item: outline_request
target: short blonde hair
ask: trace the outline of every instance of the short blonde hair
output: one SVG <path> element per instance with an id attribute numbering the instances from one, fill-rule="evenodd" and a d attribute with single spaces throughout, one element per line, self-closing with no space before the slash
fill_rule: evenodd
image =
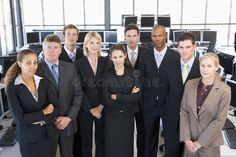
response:
<path id="1" fill-rule="evenodd" d="M 218 57 L 215 53 L 211 52 L 207 52 L 209 53 L 205 53 L 201 58 L 200 56 L 199 62 L 200 60 L 200 64 L 203 60 L 210 58 L 212 59 L 217 67 L 219 66 L 219 58 Z"/>
<path id="2" fill-rule="evenodd" d="M 95 32 L 88 32 L 85 37 L 84 40 L 83 48 L 83 52 L 85 56 L 88 56 L 89 52 L 87 46 L 87 45 L 92 38 L 94 38 L 98 40 L 99 40 L 100 44 L 101 44 L 102 40 L 102 39 L 99 33 Z M 99 57 L 101 54 L 101 45 L 99 51 L 98 54 Z"/>

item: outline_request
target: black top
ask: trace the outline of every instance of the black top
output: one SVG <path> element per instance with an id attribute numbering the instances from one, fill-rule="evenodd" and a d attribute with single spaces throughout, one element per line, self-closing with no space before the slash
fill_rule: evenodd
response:
<path id="1" fill-rule="evenodd" d="M 120 112 L 124 112 L 124 114 L 129 115 L 135 113 L 140 110 L 139 109 L 138 102 L 141 98 L 141 89 L 139 92 L 135 93 L 131 93 L 134 86 L 136 86 L 140 88 L 140 81 L 139 83 L 140 72 L 131 68 L 125 68 L 124 73 L 124 74 L 120 76 L 116 74 L 114 68 L 112 68 L 106 72 L 105 78 L 105 82 L 103 90 L 104 106 L 105 104 L 104 112 L 107 114 L 114 116 L 120 113 Z M 111 99 L 111 94 L 115 94 L 117 95 L 117 99 L 115 100 Z"/>

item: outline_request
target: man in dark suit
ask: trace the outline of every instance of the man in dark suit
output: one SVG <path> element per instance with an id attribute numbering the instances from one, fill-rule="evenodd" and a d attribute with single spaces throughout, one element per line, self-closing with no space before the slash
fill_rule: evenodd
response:
<path id="1" fill-rule="evenodd" d="M 61 61 L 60 62 L 58 58 L 61 52 L 61 42 L 59 37 L 55 35 L 48 35 L 44 41 L 43 46 L 44 59 L 38 66 L 37 74 L 42 77 L 49 80 L 55 89 L 57 90 L 60 108 L 60 112 L 58 117 L 57 117 L 55 125 L 60 131 L 59 139 L 58 142 L 59 144 L 61 157 L 72 157 L 73 155 L 72 151 L 73 145 L 73 138 L 74 134 L 77 130 L 77 115 L 81 105 L 83 94 L 80 83 L 80 81 L 78 78 L 77 73 L 73 64 Z"/>
<path id="2" fill-rule="evenodd" d="M 200 77 L 199 63 L 198 59 L 194 57 L 194 53 L 196 49 L 195 39 L 193 33 L 184 33 L 180 35 L 178 45 L 178 50 L 180 54 L 179 58 L 173 61 L 168 65 L 164 74 L 162 82 L 163 82 L 165 89 L 166 93 L 166 99 L 164 107 L 163 124 L 164 133 L 165 151 L 165 157 L 182 157 L 183 149 L 183 145 L 180 141 L 179 136 L 180 135 L 179 130 L 179 115 L 182 97 L 184 89 L 184 86 L 188 80 L 195 78 Z"/>
<path id="3" fill-rule="evenodd" d="M 141 54 L 144 53 L 145 49 L 145 48 L 138 45 L 139 39 L 139 29 L 137 25 L 132 23 L 128 25 L 127 25 L 124 31 L 124 34 L 127 45 L 125 45 L 125 48 L 128 55 L 127 59 L 135 69 L 138 69 L 138 61 Z M 144 157 L 144 149 L 145 145 L 144 134 L 144 125 L 142 111 L 140 110 L 139 112 L 135 113 L 136 126 L 137 132 L 137 142 L 136 140 L 137 148 L 137 157 Z"/>
<path id="4" fill-rule="evenodd" d="M 167 48 L 166 43 L 167 34 L 164 26 L 158 25 L 153 27 L 151 34 L 151 36 L 154 46 L 148 50 L 140 56 L 139 61 L 139 68 L 142 74 L 144 80 L 143 89 L 143 102 L 142 109 L 144 117 L 145 145 L 145 157 L 156 157 L 157 155 L 158 146 L 159 126 L 160 117 L 163 115 L 163 111 L 162 107 L 164 98 L 162 91 L 164 85 L 160 81 L 162 76 L 166 69 L 166 67 L 171 61 L 176 59 L 179 57 L 179 53 L 171 49 Z"/>
<path id="5" fill-rule="evenodd" d="M 74 61 L 84 56 L 83 54 L 83 50 L 82 49 L 77 47 L 77 42 L 79 35 L 79 30 L 75 25 L 71 24 L 64 26 L 63 33 L 65 42 L 61 53 L 59 57 L 59 60 L 66 61 L 64 62 L 74 63 Z"/>

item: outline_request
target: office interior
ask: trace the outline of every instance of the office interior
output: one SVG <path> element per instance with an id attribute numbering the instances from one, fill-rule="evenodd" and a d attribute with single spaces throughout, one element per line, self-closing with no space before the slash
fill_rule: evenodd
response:
<path id="1" fill-rule="evenodd" d="M 67 24 L 75 24 L 80 30 L 78 42 L 79 47 L 83 47 L 83 40 L 87 32 L 92 31 L 96 31 L 102 36 L 102 54 L 106 56 L 111 45 L 118 43 L 125 43 L 123 30 L 125 26 L 130 23 L 136 23 L 140 29 L 140 44 L 147 47 L 152 45 L 151 34 L 151 30 L 154 25 L 160 24 L 165 26 L 168 36 L 167 41 L 167 45 L 173 49 L 177 50 L 178 35 L 182 32 L 192 32 L 195 36 L 197 43 L 197 47 L 196 56 L 200 57 L 203 53 L 212 52 L 217 53 L 219 57 L 221 66 L 220 73 L 225 78 L 225 82 L 232 88 L 232 98 L 236 97 L 236 69 L 235 54 L 236 48 L 235 44 L 236 40 L 236 1 L 232 0 L 145 0 L 85 0 L 6 0 L 0 0 L 0 65 L 1 77 L 4 77 L 6 71 L 16 59 L 17 51 L 23 48 L 30 48 L 34 50 L 39 54 L 42 50 L 42 45 L 44 37 L 49 34 L 56 34 L 60 37 L 63 45 L 63 38 L 62 29 Z M 3 90 L 1 90 L 0 103 L 0 125 L 5 116 L 9 115 L 9 111 Z M 236 109 L 236 100 L 232 99 L 232 107 Z M 235 115 L 235 110 L 230 113 Z M 0 89 L 4 89 L 3 84 Z"/>

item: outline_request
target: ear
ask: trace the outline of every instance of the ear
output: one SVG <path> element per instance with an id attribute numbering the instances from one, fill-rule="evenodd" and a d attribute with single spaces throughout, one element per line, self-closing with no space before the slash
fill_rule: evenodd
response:
<path id="1" fill-rule="evenodd" d="M 21 68 L 22 64 L 20 61 L 17 61 L 18 66 Z"/>

